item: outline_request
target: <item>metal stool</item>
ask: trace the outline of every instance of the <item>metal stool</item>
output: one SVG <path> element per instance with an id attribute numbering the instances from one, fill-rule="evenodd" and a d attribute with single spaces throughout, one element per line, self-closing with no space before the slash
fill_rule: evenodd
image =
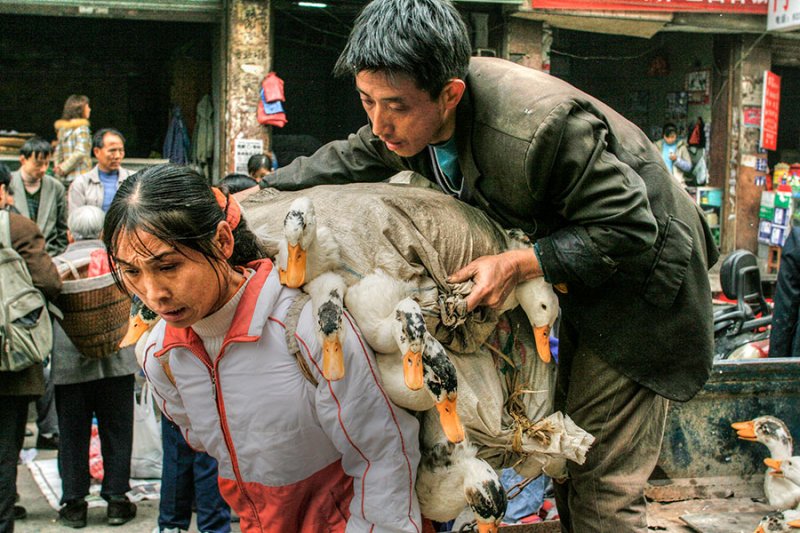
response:
<path id="1" fill-rule="evenodd" d="M 777 272 L 779 268 L 781 257 L 782 247 L 778 246 L 769 246 L 767 258 L 766 269 L 767 273 Z"/>

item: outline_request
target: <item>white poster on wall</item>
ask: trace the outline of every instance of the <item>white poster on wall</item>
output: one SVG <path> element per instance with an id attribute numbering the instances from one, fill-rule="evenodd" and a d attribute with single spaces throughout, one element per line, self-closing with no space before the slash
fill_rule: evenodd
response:
<path id="1" fill-rule="evenodd" d="M 235 167 L 234 171 L 237 173 L 247 174 L 247 162 L 252 155 L 256 155 L 263 154 L 263 140 L 259 139 L 237 139 L 235 142 L 235 151 L 234 155 Z"/>

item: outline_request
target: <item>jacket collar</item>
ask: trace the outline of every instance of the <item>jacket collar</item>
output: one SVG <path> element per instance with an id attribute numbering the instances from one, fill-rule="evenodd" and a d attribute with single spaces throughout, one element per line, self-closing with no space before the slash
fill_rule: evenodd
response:
<path id="1" fill-rule="evenodd" d="M 55 131 L 63 128 L 72 129 L 77 128 L 83 126 L 89 126 L 90 124 L 88 119 L 80 118 L 68 119 L 70 120 L 61 119 L 57 120 L 54 125 Z"/>
<path id="2" fill-rule="evenodd" d="M 46 174 L 42 179 L 40 187 L 40 203 L 37 215 L 37 220 L 34 220 L 40 228 L 44 228 L 51 209 L 56 200 L 55 195 L 55 183 L 59 183 L 54 179 Z M 20 214 L 31 219 L 27 203 L 25 196 L 26 192 L 20 169 L 12 174 L 11 187 L 15 200 L 14 205 Z"/>
<path id="3" fill-rule="evenodd" d="M 271 260 L 265 259 L 252 262 L 246 266 L 255 270 L 247 284 L 243 295 L 234 314 L 231 326 L 223 341 L 223 347 L 231 342 L 257 342 L 260 338 L 265 325 L 276 302 L 281 288 L 276 270 Z M 178 347 L 186 347 L 196 353 L 206 353 L 201 339 L 191 327 L 183 328 L 175 328 L 166 323 L 162 347 L 155 355 L 159 357 L 171 349 Z"/>
<path id="4" fill-rule="evenodd" d="M 99 166 L 96 164 L 88 173 L 88 178 L 90 182 L 98 184 L 100 183 L 99 174 Z M 129 176 L 130 172 L 129 170 L 121 166 L 120 167 L 118 173 L 118 181 L 119 185 L 123 181 Z"/>

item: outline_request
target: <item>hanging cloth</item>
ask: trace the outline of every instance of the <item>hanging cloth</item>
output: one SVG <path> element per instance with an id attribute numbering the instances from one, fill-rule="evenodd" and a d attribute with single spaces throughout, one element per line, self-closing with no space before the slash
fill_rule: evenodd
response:
<path id="1" fill-rule="evenodd" d="M 261 81 L 260 98 L 257 108 L 257 119 L 260 124 L 265 125 L 272 125 L 278 127 L 282 127 L 288 122 L 285 113 L 282 102 L 285 102 L 284 91 L 284 82 L 275 72 L 271 72 Z"/>
<path id="2" fill-rule="evenodd" d="M 209 95 L 205 95 L 197 105 L 196 112 L 196 123 L 193 137 L 194 143 L 192 149 L 192 161 L 199 164 L 207 164 L 209 160 L 213 158 L 214 142 L 213 109 L 213 105 Z"/>
<path id="3" fill-rule="evenodd" d="M 163 147 L 163 157 L 169 159 L 172 163 L 184 165 L 188 163 L 190 151 L 190 141 L 186 127 L 182 117 L 180 106 L 176 104 L 173 107 L 171 117 Z"/>

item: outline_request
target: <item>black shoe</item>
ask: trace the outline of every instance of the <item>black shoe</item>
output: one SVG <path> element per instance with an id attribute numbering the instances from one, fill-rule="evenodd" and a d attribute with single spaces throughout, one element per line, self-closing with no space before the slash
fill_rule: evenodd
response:
<path id="1" fill-rule="evenodd" d="M 27 511 L 24 506 L 18 505 L 14 505 L 13 511 L 14 511 L 13 517 L 14 516 L 14 521 L 21 520 L 27 518 Z"/>
<path id="2" fill-rule="evenodd" d="M 87 515 L 88 503 L 84 500 L 75 500 L 66 503 L 58 512 L 58 520 L 62 525 L 74 528 L 84 528 L 87 524 Z"/>
<path id="3" fill-rule="evenodd" d="M 49 437 L 41 435 L 38 436 L 36 442 L 36 448 L 42 450 L 42 449 L 51 450 L 58 450 L 59 444 L 59 434 L 55 434 Z"/>
<path id="4" fill-rule="evenodd" d="M 127 499 L 124 495 L 123 497 L 111 499 L 108 502 L 107 514 L 108 524 L 112 526 L 122 525 L 136 517 L 137 508 L 135 504 Z"/>

